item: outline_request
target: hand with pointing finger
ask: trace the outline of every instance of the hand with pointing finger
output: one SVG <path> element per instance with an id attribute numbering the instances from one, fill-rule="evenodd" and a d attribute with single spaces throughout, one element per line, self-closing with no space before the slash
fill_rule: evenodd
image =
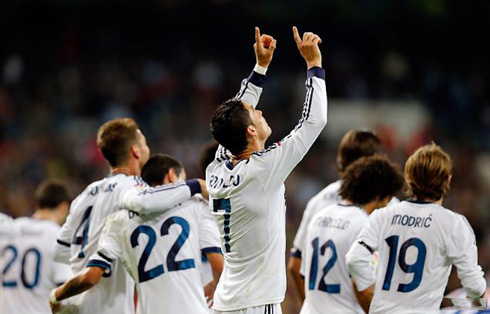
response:
<path id="1" fill-rule="evenodd" d="M 272 36 L 264 34 L 265 35 L 260 35 L 260 29 L 257 27 L 255 27 L 255 43 L 253 47 L 255 51 L 256 59 L 257 64 L 263 67 L 267 68 L 269 65 L 272 59 L 274 51 L 276 48 L 277 41 Z"/>
<path id="2" fill-rule="evenodd" d="M 313 33 L 309 32 L 304 32 L 302 40 L 296 27 L 294 25 L 293 30 L 293 35 L 299 51 L 302 56 L 305 60 L 307 64 L 308 69 L 315 67 L 322 67 L 322 57 L 321 52 L 318 46 L 322 42 L 321 38 L 317 35 Z"/>

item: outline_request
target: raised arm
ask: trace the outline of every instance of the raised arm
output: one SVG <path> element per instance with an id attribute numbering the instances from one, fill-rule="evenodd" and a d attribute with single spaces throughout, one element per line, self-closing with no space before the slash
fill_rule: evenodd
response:
<path id="1" fill-rule="evenodd" d="M 256 108 L 263 90 L 263 85 L 266 80 L 266 73 L 272 60 L 273 54 L 276 48 L 277 41 L 272 36 L 264 34 L 260 35 L 260 30 L 257 26 L 255 29 L 255 42 L 253 46 L 256 58 L 256 65 L 248 78 L 244 79 L 241 83 L 240 89 L 235 98 L 247 103 Z M 216 152 L 215 159 L 220 162 L 231 158 L 233 155 L 220 144 Z"/>
<path id="2" fill-rule="evenodd" d="M 318 46 L 321 41 L 320 37 L 312 33 L 304 33 L 303 38 L 300 38 L 295 26 L 293 32 L 298 49 L 305 60 L 307 64 L 306 97 L 303 107 L 301 119 L 298 124 L 289 135 L 270 147 L 255 154 L 259 157 L 257 165 L 262 164 L 263 172 L 258 176 L 264 180 L 265 185 L 273 185 L 282 184 L 289 174 L 302 159 L 315 141 L 327 123 L 327 96 L 325 82 L 325 71 L 321 68 L 322 56 Z"/>

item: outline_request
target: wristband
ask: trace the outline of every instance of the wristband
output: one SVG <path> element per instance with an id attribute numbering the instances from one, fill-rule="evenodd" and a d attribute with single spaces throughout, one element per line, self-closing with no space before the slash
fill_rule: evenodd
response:
<path id="1" fill-rule="evenodd" d="M 50 302 L 54 305 L 58 304 L 61 302 L 57 300 L 56 295 L 56 289 L 53 289 L 50 294 Z"/>
<path id="2" fill-rule="evenodd" d="M 258 64 L 256 64 L 253 70 L 253 71 L 258 73 L 262 75 L 265 75 L 268 69 L 267 67 L 263 67 Z"/>

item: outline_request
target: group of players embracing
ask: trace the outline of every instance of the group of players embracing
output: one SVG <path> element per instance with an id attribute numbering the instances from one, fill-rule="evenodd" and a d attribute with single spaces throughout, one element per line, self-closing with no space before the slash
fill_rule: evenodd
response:
<path id="1" fill-rule="evenodd" d="M 286 290 L 286 209 L 284 181 L 309 150 L 327 124 L 327 96 L 319 35 L 308 32 L 301 35 L 293 26 L 293 37 L 300 53 L 307 65 L 306 94 L 299 121 L 290 134 L 271 146 L 264 146 L 272 132 L 260 110 L 256 109 L 277 44 L 274 38 L 255 29 L 256 66 L 235 97 L 219 105 L 211 120 L 211 133 L 219 144 L 214 158 L 206 168 L 206 180 L 188 179 L 181 163 L 168 155 L 158 154 L 152 157 L 144 136 L 133 119 L 125 118 L 109 121 L 100 127 L 96 141 L 110 168 L 110 176 L 89 185 L 71 204 L 68 217 L 52 242 L 41 241 L 41 232 L 36 235 L 39 243 L 45 243 L 46 255 L 59 263 L 69 264 L 74 275 L 56 289 L 56 280 L 41 282 L 47 273 L 60 275 L 62 264 L 53 264 L 52 269 L 39 270 L 42 252 L 27 248 L 22 253 L 13 245 L 7 246 L 12 261 L 4 270 L 3 288 L 0 301 L 6 313 L 44 313 L 48 300 L 38 307 L 25 296 L 39 288 L 50 289 L 49 303 L 53 313 L 153 313 L 190 314 L 210 312 L 228 314 L 265 314 L 280 313 Z M 451 183 L 451 158 L 435 143 L 420 148 L 407 160 L 403 176 L 397 166 L 381 153 L 381 144 L 376 135 L 368 131 L 350 130 L 339 145 L 337 162 L 340 180 L 329 185 L 308 203 L 291 252 L 289 270 L 304 301 L 301 313 L 421 313 L 438 312 L 452 265 L 456 265 L 466 296 L 473 298 L 483 297 L 486 287 L 483 272 L 477 262 L 477 250 L 473 231 L 465 218 L 441 206 Z M 11 242 L 30 233 L 19 225 L 9 236 Z M 22 282 L 5 280 L 14 268 L 18 267 Z M 26 275 L 24 271 L 37 258 L 38 264 L 34 277 Z M 410 198 L 401 202 L 395 197 L 405 185 Z M 203 255 L 208 260 L 212 275 L 204 276 Z M 0 224 L 4 231 L 17 223 Z M 23 296 L 26 305 L 16 303 L 15 299 Z M 56 201 L 46 209 L 58 208 Z"/>

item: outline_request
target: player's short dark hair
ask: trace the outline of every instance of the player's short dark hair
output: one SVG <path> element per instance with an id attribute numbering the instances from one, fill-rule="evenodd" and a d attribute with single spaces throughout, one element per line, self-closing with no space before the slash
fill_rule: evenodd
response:
<path id="1" fill-rule="evenodd" d="M 151 186 L 162 185 L 165 177 L 172 167 L 175 171 L 176 175 L 179 176 L 183 168 L 182 164 L 174 158 L 166 154 L 158 154 L 151 157 L 142 169 L 141 178 Z"/>
<path id="2" fill-rule="evenodd" d="M 364 130 L 350 130 L 343 137 L 339 145 L 337 156 L 337 168 L 340 174 L 352 163 L 358 159 L 365 156 L 371 156 L 381 151 L 381 141 L 373 132 Z"/>
<path id="3" fill-rule="evenodd" d="M 405 170 L 404 174 L 406 179 L 410 197 L 422 200 L 436 201 L 447 195 L 450 188 L 449 178 L 452 172 L 452 161 L 448 154 L 435 144 L 432 144 L 421 147 L 409 157 L 405 165 Z"/>
<path id="4" fill-rule="evenodd" d="M 240 99 L 230 99 L 221 104 L 214 113 L 210 125 L 213 136 L 216 140 L 219 143 L 233 154 L 236 155 L 245 150 L 248 144 L 247 135 L 246 131 L 248 126 L 253 124 L 249 113 Z"/>
<path id="5" fill-rule="evenodd" d="M 200 167 L 201 173 L 204 178 L 206 170 L 206 169 L 209 164 L 215 159 L 215 155 L 219 145 L 215 140 L 212 141 L 208 143 L 202 148 L 200 158 Z"/>
<path id="6" fill-rule="evenodd" d="M 39 209 L 54 209 L 62 203 L 71 201 L 71 194 L 70 190 L 68 186 L 65 182 L 53 179 L 49 179 L 41 183 L 36 190 L 35 195 L 36 202 Z"/>
<path id="7" fill-rule="evenodd" d="M 354 203 L 354 204 L 363 205 L 377 199 L 381 200 L 389 196 L 393 196 L 402 188 L 404 181 L 398 166 L 392 162 L 387 157 L 377 154 L 372 156 L 360 158 L 347 167 L 343 174 L 340 192 L 341 197 Z"/>
<path id="8" fill-rule="evenodd" d="M 139 144 L 137 132 L 139 128 L 135 121 L 130 118 L 121 118 L 109 121 L 108 121 L 99 128 L 97 138 L 97 144 L 104 157 L 112 167 L 123 165 L 129 160 L 129 153 L 132 145 Z"/>

